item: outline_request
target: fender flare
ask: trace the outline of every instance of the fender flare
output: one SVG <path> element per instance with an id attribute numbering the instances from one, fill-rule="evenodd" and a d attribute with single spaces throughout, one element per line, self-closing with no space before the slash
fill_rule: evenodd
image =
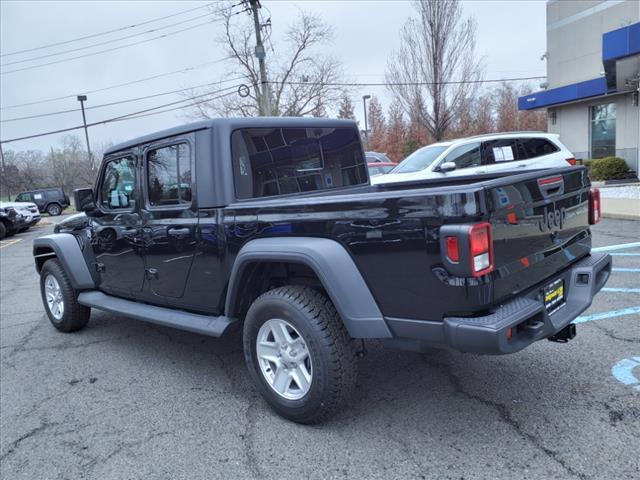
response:
<path id="1" fill-rule="evenodd" d="M 83 255 L 77 240 L 72 234 L 66 233 L 59 233 L 45 236 L 34 239 L 33 244 L 33 254 L 36 261 L 36 269 L 40 274 L 40 270 L 37 260 L 40 255 L 48 255 L 42 251 L 53 251 L 62 264 L 75 290 L 95 289 L 96 286 Z"/>
<path id="2" fill-rule="evenodd" d="M 225 314 L 232 317 L 240 292 L 242 277 L 246 267 L 251 264 L 273 261 L 304 264 L 314 271 L 335 306 L 352 338 L 389 338 L 393 336 L 376 302 L 356 265 L 344 247 L 336 241 L 323 238 L 307 237 L 273 237 L 250 240 L 241 248 L 233 264 L 225 306 Z"/>

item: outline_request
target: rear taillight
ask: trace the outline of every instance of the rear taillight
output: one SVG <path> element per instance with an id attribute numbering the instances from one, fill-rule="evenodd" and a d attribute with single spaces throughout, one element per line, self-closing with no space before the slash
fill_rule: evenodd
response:
<path id="1" fill-rule="evenodd" d="M 571 158 L 567 158 L 566 160 L 570 165 L 575 166 L 577 163 L 576 159 L 572 157 Z"/>
<path id="2" fill-rule="evenodd" d="M 447 250 L 447 256 L 449 260 L 455 263 L 458 263 L 460 259 L 459 245 L 458 238 L 453 236 L 449 236 L 446 240 Z"/>
<path id="3" fill-rule="evenodd" d="M 494 267 L 493 260 L 493 245 L 491 233 L 491 225 L 486 222 L 471 226 L 468 233 L 469 239 L 470 256 L 471 264 L 471 272 L 474 277 L 479 277 L 492 271 Z"/>
<path id="4" fill-rule="evenodd" d="M 589 212 L 588 214 L 589 224 L 592 225 L 599 223 L 601 218 L 601 207 L 600 192 L 598 188 L 592 188 L 589 193 Z"/>

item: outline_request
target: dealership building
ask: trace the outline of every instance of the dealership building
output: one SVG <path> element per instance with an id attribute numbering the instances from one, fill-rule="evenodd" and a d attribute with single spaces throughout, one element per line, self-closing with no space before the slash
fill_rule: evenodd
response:
<path id="1" fill-rule="evenodd" d="M 547 50 L 544 56 L 547 62 L 547 81 L 539 86 L 543 89 L 519 98 L 519 110 L 547 109 L 548 131 L 559 134 L 561 140 L 574 154 L 576 158 L 586 159 L 613 156 L 624 158 L 630 168 L 640 175 L 640 109 L 638 105 L 640 70 L 640 2 L 635 0 L 625 1 L 590 1 L 548 0 L 547 5 Z"/>

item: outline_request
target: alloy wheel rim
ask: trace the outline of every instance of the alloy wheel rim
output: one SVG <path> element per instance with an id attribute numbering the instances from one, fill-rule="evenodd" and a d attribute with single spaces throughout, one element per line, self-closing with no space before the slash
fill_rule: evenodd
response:
<path id="1" fill-rule="evenodd" d="M 260 328 L 256 340 L 256 353 L 261 372 L 268 384 L 278 395 L 289 400 L 297 400 L 303 398 L 309 391 L 312 383 L 313 375 L 312 365 L 308 347 L 304 339 L 290 323 L 281 319 L 269 319 Z"/>
<path id="2" fill-rule="evenodd" d="M 64 303 L 60 286 L 57 280 L 53 275 L 50 274 L 45 277 L 45 294 L 48 308 L 50 312 L 56 320 L 60 320 L 64 314 Z"/>

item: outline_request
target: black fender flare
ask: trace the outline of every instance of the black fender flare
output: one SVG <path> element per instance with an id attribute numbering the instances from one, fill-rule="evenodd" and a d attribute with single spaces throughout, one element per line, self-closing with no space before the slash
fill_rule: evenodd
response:
<path id="1" fill-rule="evenodd" d="M 245 268 L 251 264 L 272 261 L 304 264 L 314 271 L 335 306 L 352 338 L 389 338 L 393 336 L 370 290 L 350 255 L 342 245 L 331 239 L 309 237 L 273 237 L 251 240 L 242 247 L 234 261 L 228 287 L 225 306 L 225 314 L 232 317 L 240 292 L 242 277 Z"/>
<path id="2" fill-rule="evenodd" d="M 55 256 L 59 259 L 68 275 L 73 286 L 77 290 L 94 289 L 96 286 L 88 267 L 77 240 L 72 234 L 66 233 L 59 233 L 45 236 L 34 239 L 33 244 L 33 254 L 36 261 L 36 269 L 40 274 L 40 268 L 41 262 L 37 262 L 39 258 L 51 257 Z"/>

